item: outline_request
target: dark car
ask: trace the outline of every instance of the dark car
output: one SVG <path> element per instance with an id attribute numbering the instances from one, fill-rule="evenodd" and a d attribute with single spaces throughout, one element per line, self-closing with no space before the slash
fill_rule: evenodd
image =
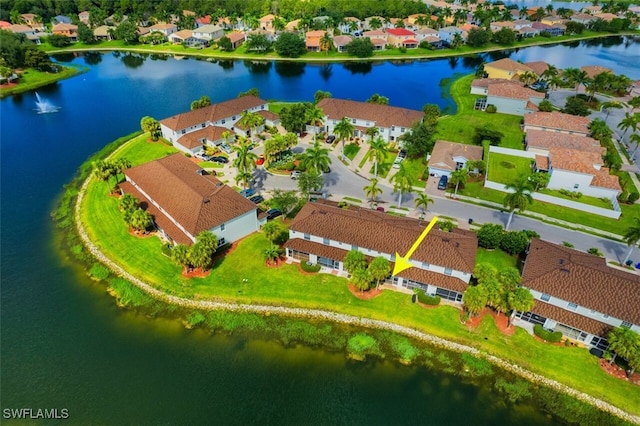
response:
<path id="1" fill-rule="evenodd" d="M 332 172 L 331 171 L 330 167 L 327 166 L 327 167 L 323 169 L 323 173 L 327 174 Z"/>
<path id="2" fill-rule="evenodd" d="M 439 190 L 444 190 L 447 188 L 448 182 L 448 177 L 445 175 L 444 175 L 440 177 L 437 188 Z"/>
<path id="3" fill-rule="evenodd" d="M 326 143 L 332 143 L 334 142 L 336 138 L 335 135 L 329 135 L 326 139 Z"/>
<path id="4" fill-rule="evenodd" d="M 239 192 L 240 194 L 241 195 L 248 198 L 249 197 L 251 197 L 256 194 L 255 193 L 254 189 L 248 188 L 249 189 L 244 189 Z"/>
<path id="5" fill-rule="evenodd" d="M 268 221 L 269 220 L 271 220 L 282 215 L 282 211 L 281 211 L 278 209 L 271 209 L 266 212 Z"/>
<path id="6" fill-rule="evenodd" d="M 248 199 L 255 204 L 259 204 L 263 202 L 264 200 L 264 198 L 260 195 L 256 195 Z"/>
<path id="7" fill-rule="evenodd" d="M 223 156 L 215 156 L 210 159 L 210 161 L 218 163 L 222 163 L 225 164 L 229 162 L 228 158 Z"/>

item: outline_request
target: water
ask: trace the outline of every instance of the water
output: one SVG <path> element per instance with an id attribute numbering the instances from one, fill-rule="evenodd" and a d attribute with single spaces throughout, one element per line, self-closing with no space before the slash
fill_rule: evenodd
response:
<path id="1" fill-rule="evenodd" d="M 38 100 L 33 92 L 0 101 L 0 177 L 2 184 L 1 233 L 2 237 L 1 268 L 1 408 L 69 408 L 71 423 L 205 424 L 209 423 L 360 424 L 466 424 L 471 417 L 475 424 L 517 423 L 548 424 L 553 422 L 529 405 L 508 405 L 485 385 L 475 386 L 454 377 L 421 368 L 409 368 L 387 361 L 349 362 L 342 355 L 304 347 L 285 349 L 276 343 L 240 336 L 211 336 L 199 331 L 185 331 L 179 322 L 150 318 L 117 308 L 102 286 L 93 283 L 73 265 L 60 261 L 52 241 L 52 226 L 48 215 L 62 186 L 89 155 L 116 138 L 138 129 L 141 116 L 148 115 L 160 118 L 188 109 L 191 101 L 207 94 L 214 102 L 237 96 L 238 92 L 257 86 L 264 97 L 288 100 L 311 100 L 318 89 L 331 91 L 335 96 L 363 100 L 375 92 L 390 98 L 392 104 L 419 109 L 426 102 L 447 106 L 449 101 L 441 97 L 440 79 L 475 68 L 477 58 L 357 65 L 334 64 L 214 63 L 193 60 L 154 60 L 132 55 L 92 54 L 62 60 L 89 64 L 90 72 L 39 90 L 40 95 L 61 109 L 55 114 L 37 114 L 32 105 Z M 621 42 L 614 45 L 523 49 L 510 55 L 513 59 L 542 57 L 564 62 L 570 56 L 576 65 L 611 63 L 613 69 L 638 80 L 640 71 L 629 64 L 639 63 L 637 44 L 628 48 Z"/>
<path id="2" fill-rule="evenodd" d="M 36 99 L 37 99 L 35 103 L 37 108 L 36 110 L 39 114 L 43 114 L 56 112 L 60 109 L 57 106 L 53 105 L 45 99 L 41 97 L 38 93 L 39 92 L 35 92 Z"/>

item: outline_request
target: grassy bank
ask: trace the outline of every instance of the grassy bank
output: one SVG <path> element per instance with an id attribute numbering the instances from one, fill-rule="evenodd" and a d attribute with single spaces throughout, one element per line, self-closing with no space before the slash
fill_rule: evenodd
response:
<path id="1" fill-rule="evenodd" d="M 168 293 L 194 299 L 320 309 L 391 322 L 473 347 L 511 362 L 626 409 L 636 414 L 640 414 L 640 394 L 635 386 L 616 380 L 599 369 L 596 359 L 580 348 L 548 345 L 538 342 L 522 329 L 516 329 L 514 336 L 508 337 L 500 333 L 491 319 L 486 318 L 478 328 L 470 329 L 459 322 L 459 309 L 444 305 L 436 309 L 425 309 L 412 303 L 408 295 L 390 291 L 383 292 L 379 297 L 367 301 L 354 297 L 348 290 L 344 279 L 324 274 L 302 275 L 294 265 L 285 265 L 278 268 L 266 268 L 261 254 L 269 244 L 262 234 L 254 234 L 244 239 L 233 253 L 217 260 L 209 277 L 189 279 L 182 277 L 180 269 L 161 253 L 161 241 L 155 237 L 140 239 L 129 234 L 117 206 L 117 198 L 108 197 L 106 183 L 94 181 L 89 184 L 82 206 L 82 219 L 85 229 L 102 252 L 139 278 Z M 166 155 L 166 146 L 146 142 L 145 138 L 138 138 L 135 142 L 119 151 L 115 156 L 127 156 L 134 164 L 138 161 L 131 157 L 136 151 L 145 153 L 147 159 Z M 508 264 L 511 259 L 502 259 L 503 264 Z M 150 154 L 147 148 L 155 150 Z"/>
<path id="2" fill-rule="evenodd" d="M 33 69 L 27 69 L 22 73 L 18 85 L 0 88 L 0 98 L 36 89 L 76 75 L 87 71 L 87 68 L 81 68 L 68 66 L 64 67 L 56 65 L 62 69 L 57 73 L 49 73 L 40 71 Z"/>

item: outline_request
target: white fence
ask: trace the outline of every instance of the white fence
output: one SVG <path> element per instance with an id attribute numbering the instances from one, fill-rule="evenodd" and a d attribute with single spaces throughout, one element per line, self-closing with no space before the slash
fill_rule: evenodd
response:
<path id="1" fill-rule="evenodd" d="M 500 154 L 510 155 L 520 157 L 526 158 L 535 159 L 536 155 L 535 153 L 527 151 L 513 149 L 494 146 L 489 146 L 489 153 L 494 152 Z"/>
<path id="2" fill-rule="evenodd" d="M 539 193 L 535 192 L 531 194 L 533 199 L 539 201 L 562 206 L 610 218 L 617 219 L 621 216 L 621 212 L 594 206 Z M 484 186 L 488 188 L 504 192 L 514 192 L 505 188 L 504 184 L 491 181 L 485 180 Z"/>

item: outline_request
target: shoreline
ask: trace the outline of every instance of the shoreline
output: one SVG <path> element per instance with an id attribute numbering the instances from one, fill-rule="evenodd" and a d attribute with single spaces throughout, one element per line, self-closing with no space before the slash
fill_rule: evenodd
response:
<path id="1" fill-rule="evenodd" d="M 90 173 L 82 183 L 73 206 L 73 217 L 75 221 L 75 228 L 84 245 L 95 259 L 104 265 L 114 274 L 129 281 L 133 285 L 154 299 L 173 305 L 188 309 L 215 310 L 254 313 L 265 315 L 276 314 L 291 317 L 322 320 L 372 329 L 381 329 L 407 336 L 432 345 L 460 353 L 465 353 L 486 360 L 492 364 L 517 375 L 533 383 L 540 384 L 589 404 L 629 422 L 640 424 L 640 416 L 630 414 L 611 404 L 536 373 L 530 371 L 516 364 L 508 362 L 491 354 L 466 345 L 454 342 L 408 327 L 384 321 L 317 309 L 297 308 L 252 304 L 244 304 L 212 300 L 197 300 L 171 295 L 135 277 L 104 254 L 93 243 L 87 234 L 81 220 L 81 204 L 88 185 L 94 177 Z M 128 145 L 126 141 L 106 157 L 107 159 Z"/>
<path id="2" fill-rule="evenodd" d="M 50 55 L 79 52 L 111 52 L 118 51 L 153 54 L 160 54 L 176 56 L 185 56 L 221 60 L 243 60 L 320 63 L 357 62 L 376 62 L 390 60 L 423 60 L 455 57 L 531 47 L 567 43 L 592 39 L 626 36 L 640 36 L 640 31 L 633 32 L 628 31 L 614 34 L 598 34 L 583 36 L 578 36 L 562 40 L 555 40 L 551 39 L 542 41 L 518 43 L 510 46 L 494 46 L 469 50 L 461 52 L 450 49 L 433 50 L 423 54 L 376 55 L 374 51 L 374 56 L 365 58 L 342 56 L 311 57 L 305 56 L 294 58 L 284 58 L 272 53 L 262 55 L 258 54 L 222 54 L 217 51 L 205 52 L 201 50 L 193 50 L 185 49 L 181 51 L 156 49 L 152 46 L 142 48 L 137 45 L 129 46 L 88 47 L 46 50 L 44 51 Z"/>
<path id="3" fill-rule="evenodd" d="M 30 85 L 28 83 L 25 85 L 18 84 L 4 88 L 0 88 L 0 99 L 3 99 L 7 97 L 24 93 L 30 91 L 68 79 L 81 75 L 89 71 L 89 67 L 85 65 L 77 66 L 57 64 L 65 69 L 65 71 L 51 75 L 52 79 L 46 79 Z M 62 72 L 66 75 L 59 76 Z"/>

